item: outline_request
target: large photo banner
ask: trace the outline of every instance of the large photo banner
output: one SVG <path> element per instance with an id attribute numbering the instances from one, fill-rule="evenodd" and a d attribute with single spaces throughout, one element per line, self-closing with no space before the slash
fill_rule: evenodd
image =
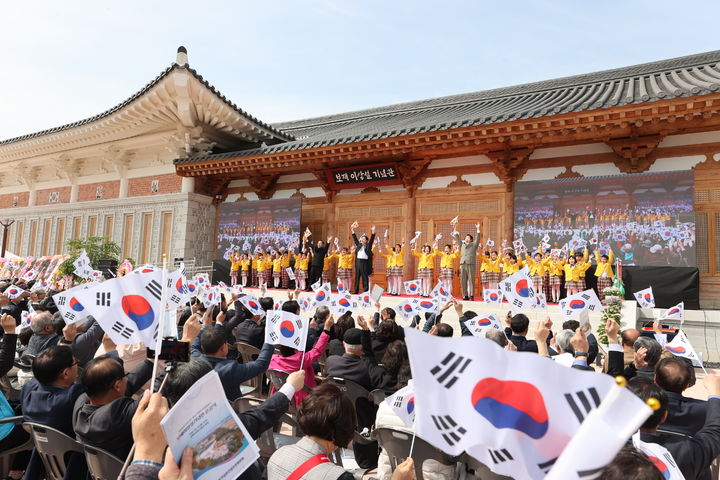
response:
<path id="1" fill-rule="evenodd" d="M 521 239 L 531 252 L 544 243 L 546 248 L 582 251 L 585 247 L 605 253 L 611 249 L 624 265 L 653 266 L 676 266 L 691 267 L 696 265 L 695 246 L 694 185 L 694 171 L 680 171 L 663 173 L 628 174 L 615 176 L 577 178 L 546 181 L 520 182 L 515 187 L 514 239 Z"/>
<path id="2" fill-rule="evenodd" d="M 252 254 L 258 251 L 269 252 L 297 248 L 300 239 L 301 199 L 297 198 L 290 199 L 251 201 L 224 203 L 220 205 L 217 249 L 216 258 L 223 258 L 227 260 L 233 250 L 243 253 Z"/>

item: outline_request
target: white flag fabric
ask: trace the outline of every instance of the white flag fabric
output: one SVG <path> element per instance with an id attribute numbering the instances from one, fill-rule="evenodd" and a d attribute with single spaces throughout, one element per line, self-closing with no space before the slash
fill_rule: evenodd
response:
<path id="1" fill-rule="evenodd" d="M 579 292 L 560 300 L 558 305 L 561 313 L 566 320 L 571 320 L 573 316 L 586 309 L 591 312 L 598 312 L 602 310 L 603 306 L 593 289 L 589 289 L 582 292 Z"/>
<path id="2" fill-rule="evenodd" d="M 495 245 L 493 240 L 492 239 L 488 239 L 486 243 L 486 246 L 491 248 Z"/>
<path id="3" fill-rule="evenodd" d="M 21 278 L 27 282 L 31 281 L 37 277 L 38 273 L 35 269 L 29 269 Z"/>
<path id="4" fill-rule="evenodd" d="M 321 279 L 311 285 L 311 289 L 315 292 L 319 290 L 321 287 L 322 286 Z"/>
<path id="5" fill-rule="evenodd" d="M 296 279 L 296 277 L 292 268 L 290 267 L 288 267 L 285 269 L 288 276 L 288 279 L 291 281 L 295 281 Z"/>
<path id="6" fill-rule="evenodd" d="M 134 271 L 133 269 L 132 273 L 136 274 L 140 274 L 151 273 L 158 269 L 153 265 L 149 264 L 144 264 L 144 265 L 137 267 Z"/>
<path id="7" fill-rule="evenodd" d="M 372 307 L 372 299 L 371 292 L 367 291 L 356 296 L 356 300 L 358 301 L 360 306 L 364 308 L 368 308 Z"/>
<path id="8" fill-rule="evenodd" d="M 88 315 L 92 315 L 112 340 L 117 344 L 130 344 L 142 342 L 148 346 L 154 346 L 157 340 L 161 308 L 163 275 L 161 270 L 157 269 L 149 273 L 129 275 L 119 278 L 111 279 L 87 289 L 78 292 L 74 295 L 87 311 Z"/>
<path id="9" fill-rule="evenodd" d="M 74 273 L 81 278 L 85 279 L 89 279 L 92 273 L 93 269 L 91 265 L 91 262 L 84 248 L 80 253 L 78 257 L 73 263 Z"/>
<path id="10" fill-rule="evenodd" d="M 195 283 L 197 286 L 199 291 L 206 288 L 209 288 L 211 284 L 209 277 L 209 276 L 210 275 L 202 273 L 204 274 L 197 274 L 194 278 Z"/>
<path id="11" fill-rule="evenodd" d="M 415 405 L 416 413 L 415 426 L 417 435 L 451 455 L 458 455 L 466 451 L 497 473 L 517 479 L 538 479 L 544 477 L 589 413 L 600 404 L 601 400 L 614 385 L 613 379 L 607 375 L 567 368 L 550 359 L 527 352 L 509 352 L 487 339 L 472 337 L 448 338 L 433 337 L 409 328 L 404 328 L 416 392 Z"/>
<path id="12" fill-rule="evenodd" d="M 308 331 L 309 320 L 301 317 L 290 312 L 286 312 L 281 310 L 272 310 L 267 313 L 267 317 L 265 331 L 265 343 L 277 345 L 282 345 L 304 351 L 305 349 Z"/>
<path id="13" fill-rule="evenodd" d="M 536 302 L 532 279 L 529 277 L 527 269 L 525 268 L 510 276 L 499 284 L 504 296 L 510 304 L 511 310 L 516 313 L 535 307 Z"/>
<path id="14" fill-rule="evenodd" d="M 423 298 L 414 298 L 409 300 L 410 302 L 416 312 L 420 314 L 429 313 L 438 313 L 440 306 L 439 302 L 435 299 Z"/>
<path id="15" fill-rule="evenodd" d="M 203 304 L 206 309 L 211 309 L 214 305 L 218 305 L 221 303 L 222 295 L 220 292 L 219 287 L 215 286 L 211 286 L 204 289 L 198 296 L 198 298 Z"/>
<path id="16" fill-rule="evenodd" d="M 421 234 L 421 232 L 416 230 L 415 235 L 410 241 L 409 244 L 412 245 L 416 243 L 419 238 Z"/>
<path id="17" fill-rule="evenodd" d="M 66 324 L 73 324 L 86 318 L 88 314 L 87 310 L 85 308 L 76 297 L 75 294 L 86 289 L 86 285 L 80 285 L 59 293 L 52 296 L 54 302 Z"/>
<path id="18" fill-rule="evenodd" d="M 331 295 L 330 300 L 328 307 L 334 314 L 338 315 L 342 315 L 350 311 L 355 311 L 358 309 L 359 303 L 356 298 L 353 297 L 353 295 L 346 293 L 337 294 Z"/>
<path id="19" fill-rule="evenodd" d="M 655 307 L 654 296 L 653 297 L 652 286 L 645 289 L 634 293 L 636 299 L 641 308 L 651 308 Z"/>
<path id="20" fill-rule="evenodd" d="M 13 284 L 8 287 L 4 292 L 5 296 L 6 294 L 10 300 L 20 297 L 24 292 L 25 291 L 21 288 Z"/>
<path id="21" fill-rule="evenodd" d="M 420 280 L 415 279 L 417 280 L 412 280 L 404 282 L 404 288 L 407 295 L 418 295 L 420 292 L 420 284 L 421 286 Z"/>
<path id="22" fill-rule="evenodd" d="M 540 308 L 542 309 L 547 308 L 547 302 L 546 295 L 543 293 L 537 293 L 536 296 L 536 301 L 535 308 Z"/>
<path id="23" fill-rule="evenodd" d="M 408 428 L 413 428 L 415 416 L 415 394 L 413 381 L 409 380 L 408 385 L 396 392 L 384 401 L 390 406 L 393 411 Z"/>
<path id="24" fill-rule="evenodd" d="M 681 324 L 684 322 L 684 302 L 680 302 L 680 303 L 668 309 L 663 315 L 662 319 L 671 319 L 680 320 Z"/>
<path id="25" fill-rule="evenodd" d="M 443 285 L 441 281 L 438 282 L 430 294 L 431 297 L 437 299 L 440 303 L 449 301 L 452 295 L 451 292 L 446 289 Z"/>
<path id="26" fill-rule="evenodd" d="M 178 269 L 167 274 L 167 296 L 168 308 L 176 308 L 181 306 L 188 302 L 192 295 L 189 290 L 188 283 L 185 273 L 184 263 L 181 263 Z"/>
<path id="27" fill-rule="evenodd" d="M 411 299 L 407 299 L 402 302 L 395 307 L 396 312 L 407 322 L 411 321 L 414 316 L 418 313 Z"/>
<path id="28" fill-rule="evenodd" d="M 671 453 L 664 447 L 658 444 L 645 442 L 640 439 L 640 433 L 635 433 L 632 437 L 633 444 L 636 449 L 644 453 L 656 466 L 663 476 L 664 480 L 686 480 L 678 466 Z"/>
<path id="29" fill-rule="evenodd" d="M 312 307 L 312 297 L 305 295 L 306 296 L 302 296 L 302 298 L 298 299 L 298 301 L 300 305 L 302 311 L 305 312 L 309 311 Z"/>
<path id="30" fill-rule="evenodd" d="M 246 294 L 238 299 L 243 306 L 253 315 L 258 315 L 263 316 L 265 313 L 260 304 L 258 299 L 254 295 L 250 294 Z"/>
<path id="31" fill-rule="evenodd" d="M 320 306 L 327 305 L 330 303 L 332 294 L 330 283 L 326 283 L 321 285 L 318 289 L 314 291 L 312 299 L 312 308 L 316 308 Z"/>
<path id="32" fill-rule="evenodd" d="M 690 359 L 695 366 L 702 366 L 701 358 L 697 353 L 692 346 L 683 330 L 679 330 L 672 341 L 663 347 L 674 355 Z"/>
<path id="33" fill-rule="evenodd" d="M 642 400 L 625 388 L 615 385 L 610 391 L 597 409 L 592 410 L 551 468 L 545 480 L 575 480 L 595 478 L 601 474 L 604 467 L 609 464 L 620 450 L 653 412 Z M 592 444 L 595 448 L 587 449 Z"/>
<path id="34" fill-rule="evenodd" d="M 501 304 L 503 300 L 503 294 L 501 289 L 483 289 L 483 302 L 490 304 Z"/>
<path id="35" fill-rule="evenodd" d="M 493 314 L 480 314 L 467 321 L 466 320 L 465 325 L 472 334 L 477 337 L 485 337 L 486 331 L 489 329 L 496 329 L 501 330 L 503 329 L 497 316 Z"/>

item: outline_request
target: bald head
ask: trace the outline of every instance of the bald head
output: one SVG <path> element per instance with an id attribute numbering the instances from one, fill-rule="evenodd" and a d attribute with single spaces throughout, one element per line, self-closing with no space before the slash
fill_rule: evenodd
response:
<path id="1" fill-rule="evenodd" d="M 623 347 L 632 348 L 638 338 L 639 338 L 640 334 L 639 330 L 633 328 L 629 329 L 623 330 L 621 335 Z"/>

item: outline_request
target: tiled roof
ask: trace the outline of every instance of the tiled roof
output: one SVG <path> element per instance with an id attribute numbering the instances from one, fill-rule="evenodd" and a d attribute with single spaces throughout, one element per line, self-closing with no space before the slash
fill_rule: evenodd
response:
<path id="1" fill-rule="evenodd" d="M 443 130 L 524 119 L 643 103 L 678 97 L 708 94 L 720 90 L 720 50 L 705 53 L 615 69 L 496 89 L 425 100 L 302 120 L 273 124 L 276 128 L 294 136 L 297 140 L 245 150 L 199 157 L 177 159 L 175 163 L 188 163 L 207 160 L 269 154 Z"/>
<path id="2" fill-rule="evenodd" d="M 128 105 L 140 97 L 156 85 L 174 70 L 186 70 L 226 104 L 242 116 L 274 135 L 278 141 L 284 141 L 293 140 L 294 136 L 283 132 L 249 114 L 237 106 L 218 91 L 193 69 L 173 63 L 154 79 L 133 95 L 119 104 L 101 113 L 91 117 L 71 123 L 49 129 L 4 140 L 0 140 L 0 145 L 8 144 L 65 130 L 90 123 L 108 116 Z"/>

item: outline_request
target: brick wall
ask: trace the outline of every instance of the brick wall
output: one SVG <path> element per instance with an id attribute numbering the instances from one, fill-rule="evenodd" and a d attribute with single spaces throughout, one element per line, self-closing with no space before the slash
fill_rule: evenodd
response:
<path id="1" fill-rule="evenodd" d="M 29 200 L 29 192 L 19 192 L 21 193 L 6 194 L 0 195 L 0 209 L 9 208 L 13 208 L 13 201 L 16 196 L 18 200 L 16 207 L 27 207 Z"/>
<path id="2" fill-rule="evenodd" d="M 182 177 L 175 174 L 166 174 L 164 175 L 160 175 L 135 178 L 129 179 L 128 186 L 128 197 L 151 195 L 156 194 L 176 193 L 181 191 Z M 153 180 L 158 180 L 158 192 L 151 192 L 151 185 Z"/>
<path id="3" fill-rule="evenodd" d="M 78 202 L 106 199 L 119 198 L 119 193 L 120 181 L 107 181 L 109 182 L 91 183 L 92 184 L 79 185 L 78 194 Z M 99 199 L 96 198 L 96 190 L 99 185 L 103 187 L 102 197 Z"/>
<path id="4" fill-rule="evenodd" d="M 70 185 L 65 187 L 61 187 L 39 190 L 36 193 L 36 205 L 40 206 L 45 205 L 56 203 L 68 203 L 70 199 L 70 193 L 71 189 Z M 49 199 L 51 192 L 58 192 L 59 196 L 58 200 L 54 202 L 50 202 Z"/>

